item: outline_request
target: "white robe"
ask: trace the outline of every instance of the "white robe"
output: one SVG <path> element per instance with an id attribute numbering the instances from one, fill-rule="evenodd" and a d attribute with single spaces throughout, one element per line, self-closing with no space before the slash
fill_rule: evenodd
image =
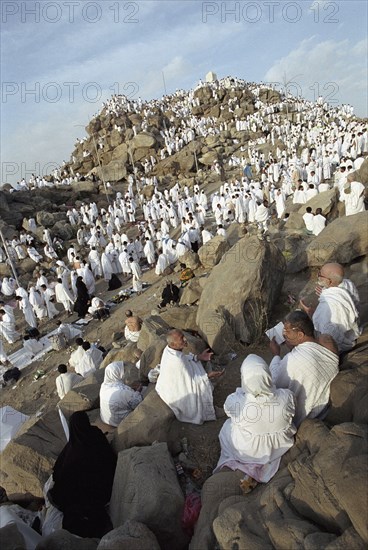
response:
<path id="1" fill-rule="evenodd" d="M 226 466 L 234 470 L 238 469 L 249 475 L 260 482 L 268 482 L 278 469 L 282 455 L 293 445 L 296 429 L 292 423 L 295 410 L 293 393 L 287 389 L 277 389 L 273 386 L 268 367 L 264 360 L 256 355 L 250 354 L 245 359 L 241 368 L 242 388 L 236 388 L 236 392 L 228 396 L 224 405 L 224 409 L 229 419 L 224 424 L 219 435 L 221 447 L 221 455 L 214 473 Z"/>
<path id="2" fill-rule="evenodd" d="M 358 325 L 358 313 L 353 300 L 349 291 L 341 287 L 331 287 L 322 290 L 317 307 L 312 318 L 315 330 L 322 334 L 330 334 L 335 340 L 340 352 L 349 350 L 354 346 L 356 339 L 360 336 L 360 331 Z"/>
<path id="3" fill-rule="evenodd" d="M 103 274 L 105 281 L 109 281 L 111 278 L 111 276 L 114 272 L 114 270 L 111 262 L 107 254 L 104 251 L 101 256 L 101 262 L 103 273 Z"/>
<path id="4" fill-rule="evenodd" d="M 100 256 L 97 250 L 91 250 L 89 254 L 88 255 L 88 259 L 91 266 L 91 269 L 95 277 L 102 277 L 102 270 Z"/>
<path id="5" fill-rule="evenodd" d="M 144 245 L 143 252 L 146 257 L 148 264 L 152 265 L 153 264 L 155 263 L 155 253 L 154 246 L 152 242 L 153 241 L 146 241 L 146 244 Z"/>
<path id="6" fill-rule="evenodd" d="M 20 334 L 15 330 L 15 324 L 7 313 L 6 313 L 2 316 L 2 320 L 0 322 L 0 335 L 2 336 L 6 339 L 9 344 L 11 344 L 15 342 L 20 338 Z"/>
<path id="7" fill-rule="evenodd" d="M 73 298 L 69 290 L 64 287 L 62 283 L 57 283 L 55 286 L 54 290 L 55 290 L 56 301 L 63 304 L 65 311 L 73 312 L 72 311 L 72 305 L 74 302 Z"/>
<path id="8" fill-rule="evenodd" d="M 91 353 L 91 348 L 86 351 L 84 350 L 81 358 L 78 363 L 74 368 L 75 372 L 79 374 L 85 378 L 94 372 L 98 368 L 95 362 Z M 102 353 L 100 351 L 101 355 L 102 357 Z"/>
<path id="9" fill-rule="evenodd" d="M 346 193 L 344 190 L 341 194 L 341 199 L 345 204 L 345 212 L 346 216 L 354 215 L 361 212 L 365 212 L 364 197 L 364 192 L 365 186 L 361 183 L 356 181 L 352 181 L 350 185 L 350 193 Z"/>
<path id="10" fill-rule="evenodd" d="M 45 303 L 47 311 L 47 314 L 50 320 L 51 319 L 55 317 L 55 316 L 59 314 L 59 312 L 51 300 L 55 299 L 55 294 L 53 290 L 49 288 L 48 288 L 44 291 L 43 292 L 43 296 Z"/>
<path id="11" fill-rule="evenodd" d="M 165 270 L 169 265 L 169 261 L 167 255 L 162 253 L 162 254 L 159 255 L 156 266 L 155 270 L 155 274 L 158 275 L 159 275 L 163 274 Z"/>
<path id="12" fill-rule="evenodd" d="M 34 288 L 35 287 L 31 287 L 29 291 L 29 301 L 30 303 L 33 308 L 34 312 L 38 319 L 41 319 L 47 316 L 47 310 L 44 301 L 43 296 L 37 292 Z"/>
<path id="13" fill-rule="evenodd" d="M 322 232 L 325 227 L 326 223 L 326 218 L 320 214 L 316 214 L 314 217 L 313 222 L 313 234 L 317 236 L 318 235 Z"/>
<path id="14" fill-rule="evenodd" d="M 132 271 L 133 277 L 133 290 L 136 292 L 141 292 L 143 287 L 141 280 L 142 273 L 139 264 L 134 261 L 129 263 Z"/>
<path id="15" fill-rule="evenodd" d="M 75 369 L 75 371 L 82 358 L 85 352 L 85 350 L 81 347 L 83 346 L 78 346 L 76 350 L 71 353 L 69 360 L 69 365 Z"/>
<path id="16" fill-rule="evenodd" d="M 37 322 L 32 306 L 29 301 L 28 297 L 23 297 L 21 301 L 19 302 L 19 306 L 23 313 L 25 318 L 26 323 L 31 327 L 34 328 L 38 327 L 37 326 Z"/>
<path id="17" fill-rule="evenodd" d="M 105 370 L 104 381 L 100 389 L 100 414 L 102 422 L 115 427 L 119 425 L 121 421 L 125 419 L 141 402 L 143 398 L 140 392 L 135 391 L 131 388 L 123 383 L 124 371 L 124 364 L 121 360 L 120 362 L 114 362 L 107 366 Z"/>
<path id="18" fill-rule="evenodd" d="M 55 380 L 56 384 L 56 387 L 59 398 L 61 399 L 77 384 L 83 381 L 83 377 L 82 377 L 77 374 L 70 372 L 60 374 Z"/>
<path id="19" fill-rule="evenodd" d="M 270 364 L 270 369 L 273 381 L 277 388 L 288 388 L 294 393 L 296 405 L 296 412 L 294 420 L 295 425 L 298 427 L 305 418 L 314 418 L 319 415 L 328 404 L 330 392 L 330 385 L 332 381 L 338 373 L 338 366 L 339 360 L 338 356 L 331 351 L 315 342 L 304 342 L 297 346 L 282 359 L 278 356 L 274 357 Z"/>
<path id="20" fill-rule="evenodd" d="M 182 352 L 178 351 L 166 346 L 161 359 L 160 370 L 160 374 L 156 386 L 156 391 L 161 398 L 173 411 L 177 419 L 182 422 L 187 422 L 195 424 L 203 424 L 203 422 L 216 419 L 213 403 L 212 386 L 204 369 L 200 361 L 195 361 L 192 354 L 186 355 Z"/>

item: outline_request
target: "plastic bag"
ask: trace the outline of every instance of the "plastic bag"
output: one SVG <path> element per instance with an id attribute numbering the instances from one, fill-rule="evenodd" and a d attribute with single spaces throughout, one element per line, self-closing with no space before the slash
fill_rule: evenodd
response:
<path id="1" fill-rule="evenodd" d="M 157 365 L 157 366 L 149 371 L 148 376 L 149 382 L 154 383 L 156 383 L 158 379 L 160 372 L 160 365 Z"/>

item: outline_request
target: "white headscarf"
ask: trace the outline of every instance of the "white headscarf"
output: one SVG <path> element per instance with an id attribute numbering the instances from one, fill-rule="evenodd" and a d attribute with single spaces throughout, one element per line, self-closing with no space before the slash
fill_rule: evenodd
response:
<path id="1" fill-rule="evenodd" d="M 255 354 L 251 354 L 246 357 L 241 366 L 241 386 L 244 391 L 251 394 L 255 397 L 262 396 L 268 396 L 273 394 L 272 387 L 273 387 L 271 375 L 268 366 L 264 360 Z"/>
<path id="2" fill-rule="evenodd" d="M 104 383 L 105 384 L 121 386 L 123 383 L 124 385 L 123 378 L 125 373 L 124 362 L 122 361 L 117 361 L 111 363 L 105 368 Z"/>

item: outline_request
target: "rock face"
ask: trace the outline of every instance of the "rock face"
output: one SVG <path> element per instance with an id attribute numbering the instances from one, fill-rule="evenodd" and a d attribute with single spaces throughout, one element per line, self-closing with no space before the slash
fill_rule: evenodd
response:
<path id="1" fill-rule="evenodd" d="M 151 445 L 155 441 L 168 441 L 168 435 L 171 424 L 175 418 L 175 416 L 171 409 L 164 403 L 155 390 L 152 390 L 138 406 L 135 410 L 130 413 L 127 418 L 120 423 L 114 435 L 113 446 L 116 453 L 135 446 Z"/>
<path id="2" fill-rule="evenodd" d="M 202 293 L 198 306 L 197 323 L 201 333 L 213 350 L 217 353 L 230 350 L 232 341 L 254 342 L 263 332 L 269 314 L 282 286 L 286 264 L 284 257 L 274 245 L 264 241 L 259 241 L 257 237 L 246 237 L 238 241 L 223 257 L 220 263 L 212 269 Z"/>
<path id="3" fill-rule="evenodd" d="M 1 479 L 0 484 L 6 489 L 9 494 L 17 492 L 30 492 L 35 496 L 42 497 L 44 485 L 52 471 L 56 459 L 66 444 L 66 439 L 57 410 L 44 414 L 41 418 L 32 419 L 24 424 L 20 432 L 7 446 L 2 454 L 1 467 L 8 477 Z"/>
<path id="4" fill-rule="evenodd" d="M 119 181 L 126 177 L 127 173 L 125 165 L 122 160 L 111 160 L 107 165 L 97 168 L 96 171 L 98 176 L 101 180 L 113 182 Z"/>
<path id="5" fill-rule="evenodd" d="M 100 541 L 97 550 L 160 550 L 160 547 L 154 534 L 142 523 L 136 521 L 128 520 L 122 525 L 106 534 Z"/>
<path id="6" fill-rule="evenodd" d="M 298 211 L 302 216 L 306 211 L 306 207 L 311 207 L 313 212 L 315 212 L 316 208 L 321 208 L 324 216 L 329 216 L 335 208 L 337 204 L 337 188 L 333 188 L 318 194 L 312 198 L 299 209 Z M 331 217 L 328 218 L 331 219 Z"/>
<path id="7" fill-rule="evenodd" d="M 232 495 L 241 495 L 240 481 L 243 475 L 240 471 L 228 472 L 224 471 L 210 477 L 203 486 L 201 495 L 202 505 L 200 516 L 195 528 L 194 534 L 190 544 L 190 550 L 205 549 L 211 549 L 215 547 L 215 539 L 212 528 L 213 521 L 218 515 L 219 504 L 225 499 Z"/>
<path id="8" fill-rule="evenodd" d="M 197 277 L 193 277 L 184 288 L 181 295 L 180 300 L 180 305 L 191 305 L 196 303 L 199 299 L 201 295 L 203 288 L 201 282 L 203 280 Z"/>
<path id="9" fill-rule="evenodd" d="M 219 263 L 224 254 L 229 250 L 230 246 L 226 239 L 221 236 L 215 236 L 209 241 L 201 247 L 198 252 L 199 258 L 202 265 L 206 268 L 212 268 Z"/>
<path id="10" fill-rule="evenodd" d="M 321 232 L 306 249 L 306 258 L 308 266 L 320 266 L 327 262 L 336 262 L 346 264 L 358 257 L 368 254 L 368 241 L 367 237 L 368 231 L 368 211 L 357 214 L 336 219 Z"/>
<path id="11" fill-rule="evenodd" d="M 103 381 L 104 375 L 104 370 L 99 369 L 71 389 L 58 404 L 66 417 L 69 418 L 73 412 L 83 410 L 87 411 L 88 410 L 94 409 L 99 407 L 99 395 L 100 387 Z"/>
<path id="12" fill-rule="evenodd" d="M 63 529 L 60 529 L 43 538 L 41 542 L 37 545 L 36 550 L 71 550 L 69 549 L 78 550 L 96 550 L 98 543 L 96 539 L 82 538 L 78 537 Z"/>
<path id="13" fill-rule="evenodd" d="M 138 521 L 145 524 L 156 536 L 161 549 L 168 550 L 175 548 L 179 550 L 185 547 L 186 539 L 181 529 L 181 519 L 184 503 L 184 497 L 179 485 L 174 464 L 165 443 L 159 443 L 150 447 L 140 448 L 136 447 L 119 453 L 110 505 L 111 518 L 115 528 L 124 524 L 128 520 Z"/>

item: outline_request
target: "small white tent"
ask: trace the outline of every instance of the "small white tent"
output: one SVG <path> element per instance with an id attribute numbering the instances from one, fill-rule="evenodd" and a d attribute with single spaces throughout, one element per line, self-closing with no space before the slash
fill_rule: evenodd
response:
<path id="1" fill-rule="evenodd" d="M 19 429 L 30 417 L 16 410 L 10 406 L 5 406 L 0 409 L 0 451 L 2 452 L 10 441 L 14 438 Z"/>

